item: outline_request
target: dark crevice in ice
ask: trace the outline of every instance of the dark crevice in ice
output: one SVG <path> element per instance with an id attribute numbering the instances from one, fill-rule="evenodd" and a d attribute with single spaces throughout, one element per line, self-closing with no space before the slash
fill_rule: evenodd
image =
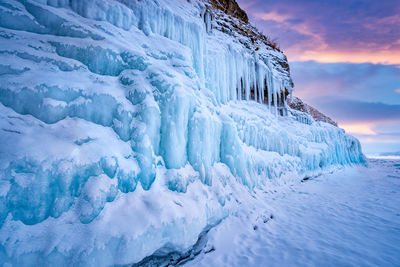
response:
<path id="1" fill-rule="evenodd" d="M 215 224 L 207 226 L 199 235 L 197 240 L 195 244 L 191 247 L 185 251 L 178 251 L 174 249 L 167 245 L 155 251 L 152 255 L 148 256 L 139 262 L 130 266 L 132 267 L 144 267 L 163 266 L 161 267 L 170 266 L 181 266 L 190 261 L 202 253 L 207 254 L 215 251 L 215 247 L 206 247 L 208 240 L 207 234 L 211 229 L 219 224 L 223 220 L 220 220 Z"/>

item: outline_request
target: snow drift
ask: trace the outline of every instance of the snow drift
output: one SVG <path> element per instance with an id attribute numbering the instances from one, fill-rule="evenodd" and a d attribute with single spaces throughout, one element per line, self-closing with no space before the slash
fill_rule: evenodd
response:
<path id="1" fill-rule="evenodd" d="M 206 1 L 132 0 L 93 0 L 87 1 L 46 0 L 28 1 L 0 0 L 0 264 L 25 265 L 106 265 L 135 263 L 157 251 L 185 251 L 195 243 L 200 233 L 234 212 L 240 197 L 257 187 L 265 186 L 271 178 L 301 177 L 337 166 L 362 162 L 363 158 L 359 142 L 341 129 L 322 122 L 316 122 L 310 115 L 287 108 L 286 99 L 293 89 L 285 55 L 267 44 L 262 38 L 254 39 L 255 29 L 245 22 L 214 8 Z"/>

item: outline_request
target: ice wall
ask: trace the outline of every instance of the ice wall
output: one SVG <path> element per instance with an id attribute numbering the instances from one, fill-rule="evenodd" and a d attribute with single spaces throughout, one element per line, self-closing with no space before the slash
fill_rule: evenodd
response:
<path id="1" fill-rule="evenodd" d="M 289 176 L 300 177 L 338 166 L 362 162 L 363 158 L 359 142 L 339 128 L 315 121 L 304 113 L 292 111 L 285 117 L 277 116 L 279 108 L 286 108 L 284 98 L 292 91 L 289 73 L 281 64 L 287 60 L 282 53 L 262 43 L 253 44 L 249 37 L 218 27 L 224 19 L 235 20 L 215 11 L 202 1 L 76 0 L 21 1 L 0 0 L 0 265 L 103 265 L 135 263 L 162 247 L 166 250 L 184 250 L 195 242 L 200 232 L 232 213 L 239 196 L 266 185 L 270 179 Z"/>

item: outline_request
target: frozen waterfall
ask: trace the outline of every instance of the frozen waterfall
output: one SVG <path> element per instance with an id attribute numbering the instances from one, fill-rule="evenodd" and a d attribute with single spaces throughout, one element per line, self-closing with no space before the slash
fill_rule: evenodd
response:
<path id="1" fill-rule="evenodd" d="M 285 100 L 293 89 L 284 54 L 248 37 L 240 34 L 241 28 L 220 30 L 226 20 L 248 27 L 236 19 L 215 11 L 204 1 L 164 0 L 46 0 L 26 1 L 0 0 L 0 264 L 27 265 L 31 263 L 97 266 L 135 263 L 162 247 L 166 250 L 185 250 L 196 242 L 200 232 L 236 211 L 239 196 L 268 184 L 271 180 L 310 175 L 364 161 L 359 142 L 339 128 L 313 120 L 308 114 L 289 110 Z"/>

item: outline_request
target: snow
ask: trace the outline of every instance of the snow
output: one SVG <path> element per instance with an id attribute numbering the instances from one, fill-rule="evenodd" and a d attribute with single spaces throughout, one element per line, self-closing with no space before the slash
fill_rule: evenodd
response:
<path id="1" fill-rule="evenodd" d="M 266 186 L 273 180 L 285 181 L 290 177 L 300 178 L 364 162 L 359 142 L 339 128 L 314 120 L 305 114 L 290 110 L 286 116 L 277 116 L 278 107 L 283 110 L 281 93 L 292 90 L 289 73 L 277 61 L 286 59 L 283 54 L 264 45 L 256 52 L 245 45 L 251 41 L 246 37 L 233 37 L 215 28 L 217 17 L 205 14 L 207 7 L 203 1 L 166 0 L 150 1 L 72 0 L 24 1 L 2 0 L 0 7 L 0 264 L 25 265 L 75 265 L 98 266 L 136 263 L 161 248 L 168 251 L 185 251 L 195 243 L 200 233 L 238 211 L 238 198 L 251 195 L 253 191 Z"/>
<path id="2" fill-rule="evenodd" d="M 271 186 L 253 193 L 254 198 L 242 203 L 245 208 L 237 214 L 226 219 L 219 225 L 208 232 L 208 243 L 198 257 L 184 266 L 399 266 L 400 262 L 400 160 L 368 160 L 368 167 L 345 168 L 334 173 L 322 175 L 303 182 L 293 182 L 285 185 Z"/>

